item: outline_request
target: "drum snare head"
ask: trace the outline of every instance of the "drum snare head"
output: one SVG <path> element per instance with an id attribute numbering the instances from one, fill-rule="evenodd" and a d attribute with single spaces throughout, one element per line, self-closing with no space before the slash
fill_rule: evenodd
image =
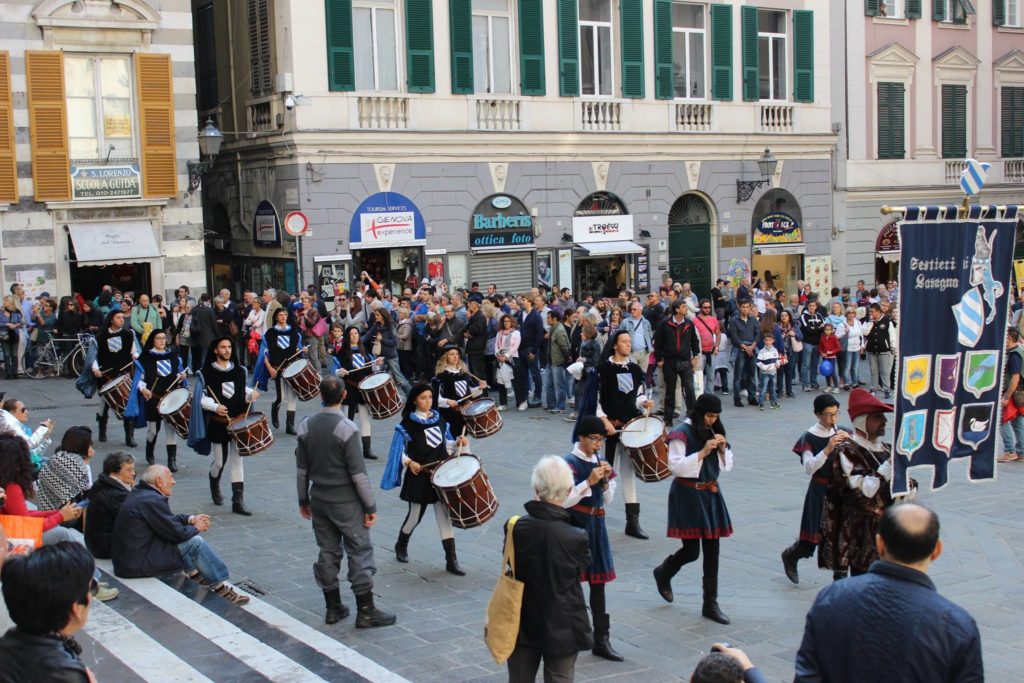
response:
<path id="1" fill-rule="evenodd" d="M 474 456 L 465 455 L 448 460 L 436 468 L 432 480 L 435 485 L 443 487 L 453 487 L 470 480 L 481 468 L 480 461 Z"/>
<path id="2" fill-rule="evenodd" d="M 495 404 L 493 400 L 487 399 L 476 401 L 469 405 L 465 411 L 467 415 L 476 417 L 485 413 L 494 408 Z"/>
<path id="3" fill-rule="evenodd" d="M 128 381 L 128 375 L 121 375 L 104 384 L 100 389 L 100 393 L 105 393 L 120 384 Z"/>
<path id="4" fill-rule="evenodd" d="M 390 375 L 386 373 L 377 373 L 371 375 L 360 382 L 358 386 L 361 389 L 367 390 L 374 389 L 385 384 L 390 379 Z"/>
<path id="5" fill-rule="evenodd" d="M 664 422 L 659 418 L 650 416 L 645 418 L 638 418 L 626 424 L 620 438 L 623 446 L 627 448 L 637 448 L 650 444 L 664 434 Z"/>
<path id="6" fill-rule="evenodd" d="M 233 422 L 229 425 L 228 429 L 232 431 L 245 431 L 263 419 L 263 415 L 259 413 L 250 413 L 248 416 L 237 420 Z"/>
<path id="7" fill-rule="evenodd" d="M 286 379 L 296 376 L 302 372 L 308 364 L 307 359 L 297 359 L 288 364 L 288 365 L 282 372 L 283 377 Z"/>
<path id="8" fill-rule="evenodd" d="M 158 405 L 159 412 L 164 413 L 171 413 L 176 411 L 188 402 L 190 394 L 187 388 L 178 388 L 163 397 Z"/>

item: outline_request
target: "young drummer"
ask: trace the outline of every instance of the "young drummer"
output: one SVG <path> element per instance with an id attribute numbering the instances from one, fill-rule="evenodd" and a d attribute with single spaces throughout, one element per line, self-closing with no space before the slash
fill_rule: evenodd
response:
<path id="1" fill-rule="evenodd" d="M 431 382 L 436 407 L 449 426 L 453 434 L 461 435 L 465 426 L 461 411 L 467 403 L 467 397 L 480 395 L 481 391 L 487 387 L 487 383 L 470 375 L 468 368 L 462 358 L 460 350 L 457 346 L 449 345 L 444 348 L 442 355 L 437 364 L 435 376 Z"/>
<path id="2" fill-rule="evenodd" d="M 298 327 L 289 323 L 290 312 L 285 308 L 279 308 L 273 312 L 273 322 L 265 334 L 257 359 L 254 380 L 259 389 L 265 391 L 268 385 L 268 378 L 274 380 L 276 395 L 272 408 L 271 417 L 273 428 L 279 428 L 279 409 L 283 399 L 286 403 L 286 433 L 292 435 L 297 434 L 294 424 L 297 405 L 297 399 L 289 384 L 280 376 L 285 366 L 309 347 L 302 347 L 302 337 Z"/>
<path id="3" fill-rule="evenodd" d="M 160 328 L 151 332 L 147 339 L 142 353 L 136 362 L 133 380 L 133 391 L 125 414 L 126 418 L 136 418 L 136 426 L 149 428 L 146 437 L 146 460 L 149 465 L 155 463 L 155 449 L 162 421 L 158 405 L 174 386 L 187 387 L 185 370 L 177 351 L 167 345 L 167 333 Z M 165 432 L 168 470 L 177 472 L 176 460 L 177 434 L 171 423 L 166 423 Z"/>
<path id="4" fill-rule="evenodd" d="M 346 387 L 344 402 L 348 410 L 348 418 L 354 421 L 358 418 L 364 460 L 376 460 L 377 456 L 372 453 L 372 424 L 366 403 L 358 384 L 372 374 L 379 371 L 384 359 L 375 357 L 366 348 L 362 341 L 357 327 L 351 326 L 345 329 L 343 336 L 344 342 L 338 345 L 333 357 L 334 361 L 332 366 L 336 375 L 344 379 Z"/>

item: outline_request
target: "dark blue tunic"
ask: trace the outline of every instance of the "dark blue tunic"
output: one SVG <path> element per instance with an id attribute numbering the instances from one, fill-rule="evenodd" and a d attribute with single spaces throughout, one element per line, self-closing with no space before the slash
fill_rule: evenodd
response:
<path id="1" fill-rule="evenodd" d="M 667 537 L 681 539 L 716 539 L 731 536 L 733 531 L 728 511 L 721 490 L 716 493 L 706 489 L 699 490 L 679 482 L 677 476 L 670 488 Z M 704 442 L 698 442 L 689 423 L 684 422 L 667 436 L 667 441 L 678 440 L 684 442 L 687 455 L 697 452 L 704 446 Z M 700 473 L 696 481 L 704 483 L 718 480 L 720 471 L 719 458 L 714 455 L 702 459 Z"/>
<path id="2" fill-rule="evenodd" d="M 608 583 L 616 578 L 604 516 L 589 515 L 570 509 L 573 524 L 585 530 L 589 540 L 592 562 L 581 574 L 581 580 L 594 584 Z M 599 463 L 588 462 L 571 453 L 563 456 L 573 473 L 574 485 L 586 480 Z M 580 500 L 578 504 L 589 507 L 604 508 L 603 491 L 598 487 L 591 487 L 591 493 Z"/>
<path id="3" fill-rule="evenodd" d="M 800 540 L 809 542 L 817 545 L 821 540 L 820 528 L 824 503 L 829 481 L 829 474 L 833 469 L 831 465 L 832 455 L 830 455 L 820 469 L 815 472 L 811 477 L 805 497 L 800 526 Z M 804 433 L 793 447 L 793 451 L 802 460 L 803 452 L 808 451 L 815 455 L 822 451 L 826 446 L 830 438 L 816 435 L 809 431 Z"/>

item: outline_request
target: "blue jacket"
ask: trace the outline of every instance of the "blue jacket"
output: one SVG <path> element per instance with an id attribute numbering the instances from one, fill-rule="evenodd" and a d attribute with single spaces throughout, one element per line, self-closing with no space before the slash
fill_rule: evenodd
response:
<path id="1" fill-rule="evenodd" d="M 967 683 L 984 681 L 980 634 L 974 619 L 962 608 L 938 594 L 933 583 L 925 573 L 887 561 L 876 561 L 866 574 L 836 582 L 821 591 L 807 615 L 802 644 L 797 654 L 794 682 L 863 683 Z"/>
<path id="2" fill-rule="evenodd" d="M 521 336 L 520 353 L 520 357 L 526 359 L 526 353 L 540 354 L 540 349 L 541 345 L 544 341 L 544 331 L 543 320 L 540 313 L 533 309 L 524 319 L 520 331 Z"/>
<path id="3" fill-rule="evenodd" d="M 160 492 L 143 481 L 128 494 L 118 513 L 114 524 L 111 553 L 115 574 L 120 577 L 129 578 L 151 577 L 181 571 L 184 566 L 177 546 L 198 534 L 198 530 L 188 523 L 188 515 L 175 515 L 170 512 L 169 499 Z"/>

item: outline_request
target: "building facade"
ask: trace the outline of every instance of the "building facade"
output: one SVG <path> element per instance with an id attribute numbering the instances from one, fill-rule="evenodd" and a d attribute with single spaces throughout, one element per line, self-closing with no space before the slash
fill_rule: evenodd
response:
<path id="1" fill-rule="evenodd" d="M 892 217 L 880 214 L 882 205 L 959 204 L 964 196 L 958 185 L 967 157 L 991 163 L 986 186 L 974 201 L 991 204 L 1021 203 L 1024 199 L 1024 27 L 1021 0 L 993 0 L 979 3 L 966 0 L 870 0 L 847 3 L 845 14 L 832 18 L 833 111 L 837 121 L 841 121 L 835 210 L 836 260 L 847 281 L 883 282 L 898 273 L 899 246 Z"/>
<path id="2" fill-rule="evenodd" d="M 461 287 L 474 281 L 516 293 L 535 284 L 600 294 L 657 287 L 665 276 L 689 281 L 704 294 L 719 277 L 768 270 L 784 284 L 803 278 L 809 265 L 827 270 L 832 247 L 832 119 L 830 109 L 829 2 L 767 0 L 755 4 L 625 0 L 225 0 L 194 0 L 201 118 L 210 115 L 227 136 L 216 166 L 203 176 L 209 277 L 213 286 L 259 287 L 318 283 L 326 293 L 349 284 L 362 270 L 395 288 L 428 276 Z M 296 241 L 287 234 L 288 214 L 298 211 L 308 219 L 309 232 Z M 763 177 L 756 164 L 767 148 L 778 161 L 770 177 Z"/>

